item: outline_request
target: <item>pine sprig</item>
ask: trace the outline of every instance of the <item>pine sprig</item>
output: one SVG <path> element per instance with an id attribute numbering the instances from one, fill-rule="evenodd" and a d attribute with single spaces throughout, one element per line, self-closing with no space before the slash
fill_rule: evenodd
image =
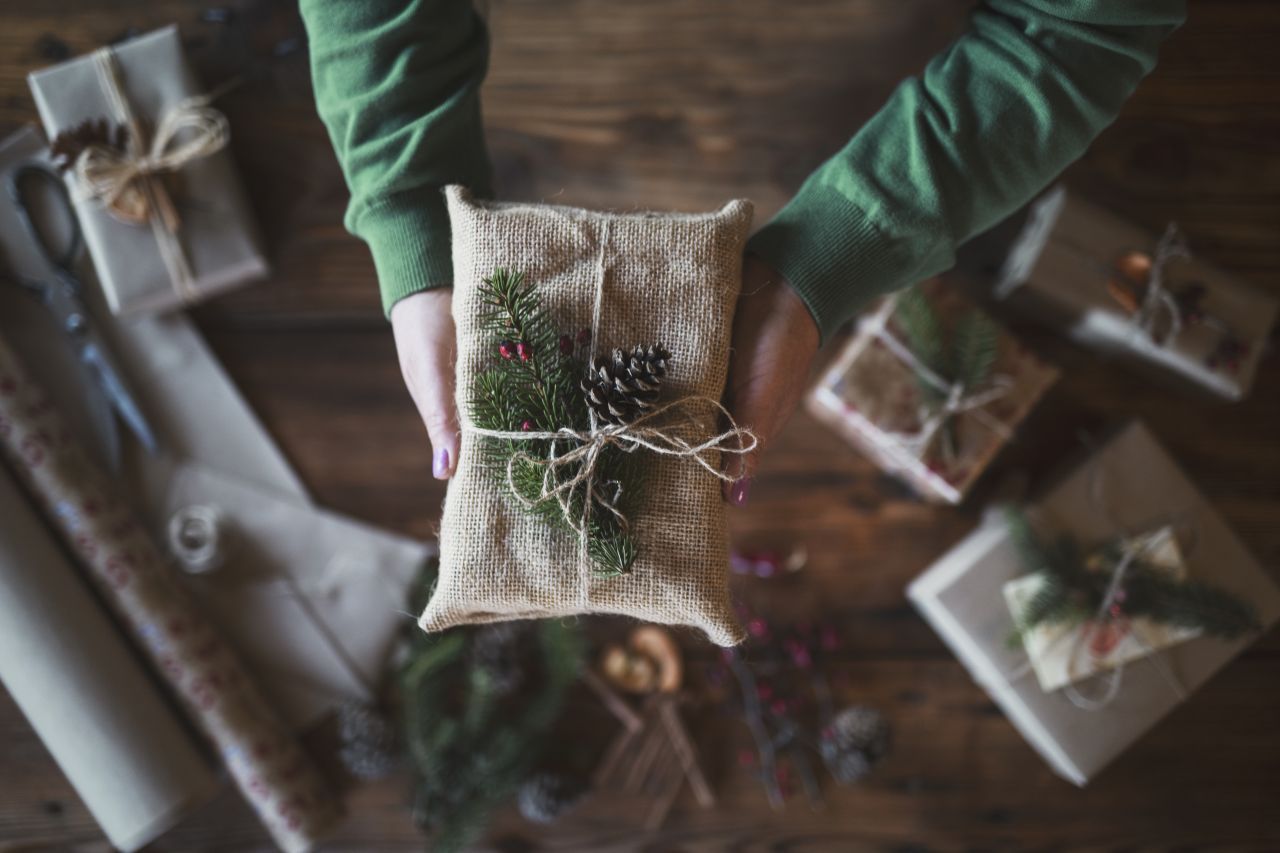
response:
<path id="1" fill-rule="evenodd" d="M 949 386 L 959 385 L 967 394 L 978 390 L 990 379 L 999 350 L 1000 328 L 980 309 L 972 309 L 958 319 L 949 336 L 945 335 L 941 318 L 918 285 L 899 294 L 894 312 L 894 319 L 909 349 L 922 364 Z M 948 390 L 940 387 L 917 371 L 916 378 L 922 398 L 931 407 L 940 406 L 947 398 Z M 945 449 L 949 456 L 954 456 L 956 440 L 952 419 L 948 418 L 941 431 Z"/>
<path id="2" fill-rule="evenodd" d="M 587 368 L 582 337 L 560 333 L 545 311 L 536 288 L 521 272 L 498 269 L 482 283 L 480 324 L 489 336 L 495 354 L 491 362 L 474 380 L 469 408 L 472 421 L 481 428 L 497 431 L 551 432 L 566 427 L 580 433 L 591 426 L 587 406 L 578 385 Z M 574 448 L 573 441 L 486 439 L 480 443 L 484 461 L 500 478 L 505 488 L 508 481 L 523 505 L 546 524 L 562 532 L 577 535 L 558 500 L 542 499 L 545 485 L 553 488 L 571 479 L 576 471 L 563 467 L 549 475 L 541 461 Z M 636 556 L 635 543 L 606 506 L 592 506 L 586 549 L 599 576 L 610 577 L 628 573 Z M 638 476 L 621 451 L 611 446 L 603 451 L 597 465 L 596 481 L 630 483 Z M 566 495 L 570 518 L 580 518 L 587 498 L 585 487 L 577 487 Z M 619 509 L 624 515 L 635 502 L 634 489 L 626 488 Z"/>
<path id="3" fill-rule="evenodd" d="M 1041 585 L 1021 614 L 1015 630 L 1019 636 L 1041 625 L 1066 623 L 1077 624 L 1093 617 L 1105 600 L 1115 566 L 1122 557 L 1121 543 L 1112 543 L 1085 556 L 1073 540 L 1064 537 L 1056 542 L 1047 542 L 1037 534 L 1024 513 L 1011 509 L 1006 514 L 1006 521 L 1019 556 L 1028 573 L 1040 576 Z M 1219 587 L 1195 579 L 1177 580 L 1161 567 L 1139 557 L 1128 565 L 1123 584 L 1122 612 L 1127 617 L 1145 618 L 1156 624 L 1200 630 L 1206 634 L 1226 639 L 1236 638 L 1261 628 L 1255 606 Z"/>
<path id="4" fill-rule="evenodd" d="M 557 619 L 514 627 L 510 647 L 524 676 L 518 692 L 499 695 L 494 678 L 485 678 L 470 655 L 486 626 L 458 628 L 435 634 L 412 630 L 397 679 L 405 741 L 414 773 L 414 819 L 432 835 L 432 849 L 449 853 L 466 848 L 483 833 L 495 811 L 512 798 L 547 749 L 549 735 L 565 704 L 566 695 L 582 666 L 583 644 L 577 628 Z M 438 567 L 433 560 L 420 579 L 411 609 L 416 612 L 424 606 Z"/>

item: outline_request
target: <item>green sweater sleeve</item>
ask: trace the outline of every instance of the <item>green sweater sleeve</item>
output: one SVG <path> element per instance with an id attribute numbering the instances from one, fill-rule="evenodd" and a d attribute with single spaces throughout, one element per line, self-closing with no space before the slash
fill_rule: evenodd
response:
<path id="1" fill-rule="evenodd" d="M 986 0 L 974 13 L 968 31 L 930 62 L 921 76 L 902 83 L 886 104 L 843 148 L 809 177 L 793 200 L 750 241 L 748 248 L 786 276 L 807 304 L 825 337 L 873 297 L 950 268 L 957 245 L 1003 218 L 1047 185 L 1116 117 L 1124 100 L 1154 66 L 1158 44 L 1185 18 L 1185 0 Z"/>
<path id="2" fill-rule="evenodd" d="M 481 195 L 490 193 L 490 168 L 483 141 L 479 91 L 487 66 L 488 40 L 485 27 L 469 0 L 301 0 L 300 7 L 309 38 L 312 75 L 318 111 L 326 126 L 351 194 L 344 224 L 370 245 L 386 310 L 408 294 L 452 283 L 450 228 L 440 187 L 450 183 L 465 184 Z"/>

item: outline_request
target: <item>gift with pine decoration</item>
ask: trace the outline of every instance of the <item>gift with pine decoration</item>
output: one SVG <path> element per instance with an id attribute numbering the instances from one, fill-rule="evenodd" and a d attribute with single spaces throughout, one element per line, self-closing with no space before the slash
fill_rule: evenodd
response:
<path id="1" fill-rule="evenodd" d="M 930 501 L 959 503 L 1057 377 L 1058 370 L 1038 359 L 997 323 L 942 282 L 934 280 L 885 299 L 860 321 L 855 334 L 806 399 L 807 408 L 887 471 L 897 475 Z"/>
<path id="2" fill-rule="evenodd" d="M 1280 587 L 1203 498 L 1143 425 L 1134 422 L 1122 428 L 1040 498 L 1024 508 L 992 510 L 978 529 L 935 562 L 907 590 L 912 602 L 1021 733 L 1059 775 L 1082 786 L 1280 618 Z"/>
<path id="3" fill-rule="evenodd" d="M 1083 344 L 1143 362 L 1189 380 L 1228 400 L 1240 400 L 1247 394 L 1280 306 L 1280 300 L 1255 288 L 1201 258 L 1174 223 L 1157 232 L 1148 231 L 1057 186 L 1032 206 L 1025 226 L 1010 251 L 996 287 L 997 296 Z"/>
<path id="4" fill-rule="evenodd" d="M 744 636 L 730 605 L 722 464 L 725 455 L 753 448 L 754 435 L 732 423 L 721 403 L 751 206 L 739 200 L 709 214 L 601 213 L 563 207 L 478 201 L 459 186 L 446 189 L 452 227 L 454 264 L 453 310 L 458 332 L 457 393 L 462 424 L 460 462 L 448 489 L 441 526 L 440 581 L 419 622 L 429 632 L 463 624 L 600 612 L 699 628 L 715 643 L 731 646 Z"/>
<path id="5" fill-rule="evenodd" d="M 206 88 L 198 81 L 187 60 L 177 27 L 168 26 L 30 74 L 29 84 L 49 141 L 54 166 L 67 182 L 83 236 L 111 311 L 121 316 L 159 313 L 184 307 L 268 275 L 268 263 L 229 149 L 230 122 L 214 104 L 221 89 Z"/>

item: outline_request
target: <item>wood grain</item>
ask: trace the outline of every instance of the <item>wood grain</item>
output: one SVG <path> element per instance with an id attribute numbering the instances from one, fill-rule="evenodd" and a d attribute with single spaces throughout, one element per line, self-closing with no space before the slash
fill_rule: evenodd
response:
<path id="1" fill-rule="evenodd" d="M 769 452 L 747 509 L 733 515 L 735 540 L 746 546 L 804 545 L 810 563 L 797 579 L 739 583 L 739 594 L 768 600 L 776 615 L 821 615 L 844 624 L 850 647 L 836 664 L 845 700 L 879 705 L 895 724 L 895 750 L 882 771 L 857 788 L 832 793 L 828 809 L 815 814 L 798 801 L 781 815 L 769 812 L 762 792 L 734 763 L 747 734 L 708 715 L 690 721 L 721 803 L 710 812 L 683 797 L 665 832 L 648 836 L 584 810 L 550 829 L 534 829 L 507 814 L 481 849 L 583 851 L 788 851 L 1020 849 L 1280 850 L 1280 740 L 1273 731 L 1280 705 L 1280 640 L 1273 634 L 1247 652 L 1082 792 L 1054 778 L 904 601 L 904 584 L 974 524 L 978 510 L 928 507 L 914 500 L 803 413 Z M 754 198 L 766 218 L 894 89 L 961 29 L 967 4 L 933 0 L 652 0 L 492 0 L 493 60 L 484 106 L 500 188 L 507 197 L 613 207 L 711 208 L 733 195 Z M 0 11 L 0 132 L 34 119 L 24 74 L 65 54 L 84 52 L 127 31 L 177 21 L 205 81 L 247 78 L 223 103 L 233 123 L 234 150 L 266 234 L 276 272 L 269 283 L 224 298 L 196 313 L 209 341 L 322 504 L 414 536 L 432 536 L 444 490 L 430 478 L 429 447 L 400 378 L 366 250 L 340 227 L 346 192 L 311 101 L 300 24 L 292 4 L 240 0 L 229 25 L 203 21 L 204 4 L 177 0 L 7 0 Z M 1067 175 L 1077 190 L 1154 229 L 1176 218 L 1202 254 L 1260 286 L 1280 293 L 1280 53 L 1280 16 L 1271 0 L 1199 0 L 1122 117 Z M 1076 447 L 1076 431 L 1133 415 L 1147 420 L 1246 543 L 1274 570 L 1280 563 L 1280 370 L 1269 356 L 1250 401 L 1230 407 L 1152 381 L 1033 330 L 1024 331 L 1068 371 L 1021 438 L 980 486 L 972 506 L 1044 476 Z M 0 849 L 102 849 L 98 831 L 20 715 L 5 696 L 0 699 Z M 403 777 L 352 790 L 349 819 L 327 850 L 419 851 Z M 155 850 L 254 851 L 271 849 L 247 808 L 229 792 L 166 837 Z M 694 645 L 695 670 L 712 652 Z"/>

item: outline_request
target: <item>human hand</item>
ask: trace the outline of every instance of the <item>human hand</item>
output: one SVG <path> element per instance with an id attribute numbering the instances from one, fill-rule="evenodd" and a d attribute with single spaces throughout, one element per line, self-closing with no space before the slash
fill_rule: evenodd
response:
<path id="1" fill-rule="evenodd" d="M 760 259 L 751 255 L 744 258 L 742 287 L 733 328 L 729 371 L 724 402 L 739 427 L 751 428 L 760 442 L 750 454 L 729 454 L 724 471 L 734 479 L 724 484 L 724 497 L 737 506 L 745 505 L 760 454 L 782 429 L 799 404 L 820 342 L 820 333 L 812 315 L 786 279 Z"/>
<path id="2" fill-rule="evenodd" d="M 426 427 L 433 450 L 433 475 L 438 479 L 448 479 L 456 469 L 460 444 L 455 392 L 456 333 L 451 308 L 452 291 L 449 287 L 420 292 L 403 298 L 392 307 L 390 317 L 402 374 L 411 396 Z"/>

